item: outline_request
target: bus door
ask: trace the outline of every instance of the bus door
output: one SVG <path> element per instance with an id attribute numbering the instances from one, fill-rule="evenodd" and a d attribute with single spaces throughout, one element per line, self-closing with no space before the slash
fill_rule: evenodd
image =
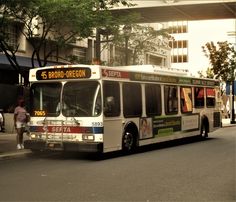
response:
<path id="1" fill-rule="evenodd" d="M 122 119 L 120 116 L 121 112 L 120 97 L 120 86 L 119 82 L 111 81 L 104 81 L 103 84 L 103 103 L 104 123 L 104 152 L 113 151 L 119 149 L 121 149 L 122 145 Z"/>

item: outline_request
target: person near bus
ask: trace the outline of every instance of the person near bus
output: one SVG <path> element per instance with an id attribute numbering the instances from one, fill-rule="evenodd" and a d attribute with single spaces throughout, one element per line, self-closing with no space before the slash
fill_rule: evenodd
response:
<path id="1" fill-rule="evenodd" d="M 17 139 L 16 137 L 17 143 L 17 149 L 24 149 L 23 140 L 23 135 L 25 131 L 26 125 L 27 127 L 27 123 L 29 120 L 29 115 L 26 110 L 25 107 L 25 102 L 23 98 L 19 98 L 18 101 L 17 105 L 14 111 L 14 124 L 17 134 Z"/>

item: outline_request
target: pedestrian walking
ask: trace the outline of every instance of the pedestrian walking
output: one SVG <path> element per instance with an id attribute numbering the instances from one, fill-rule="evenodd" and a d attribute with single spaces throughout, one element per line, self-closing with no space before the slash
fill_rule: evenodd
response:
<path id="1" fill-rule="evenodd" d="M 23 140 L 23 134 L 24 134 L 27 123 L 29 120 L 29 115 L 26 110 L 25 107 L 25 102 L 23 98 L 19 98 L 17 104 L 17 105 L 14 111 L 14 124 L 17 134 L 16 141 L 17 139 L 17 149 L 24 149 Z"/>

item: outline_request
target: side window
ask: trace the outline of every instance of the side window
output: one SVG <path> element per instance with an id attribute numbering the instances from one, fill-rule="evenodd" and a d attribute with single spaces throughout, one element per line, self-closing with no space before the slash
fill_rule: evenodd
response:
<path id="1" fill-rule="evenodd" d="M 187 113 L 192 112 L 193 105 L 192 104 L 192 89 L 189 87 L 181 87 L 180 90 L 180 95 L 181 112 L 183 113 Z"/>
<path id="2" fill-rule="evenodd" d="M 168 114 L 177 114 L 178 110 L 178 94 L 177 87 L 175 86 L 165 86 L 164 90 L 165 102 L 165 113 Z"/>
<path id="3" fill-rule="evenodd" d="M 147 116 L 160 115 L 161 115 L 161 89 L 160 85 L 146 84 L 145 87 L 145 92 L 146 106 L 146 110 Z"/>
<path id="4" fill-rule="evenodd" d="M 194 95 L 195 107 L 198 108 L 204 107 L 204 88 L 202 87 L 195 87 L 194 90 Z"/>
<path id="5" fill-rule="evenodd" d="M 117 82 L 111 82 L 105 81 L 103 84 L 104 104 L 103 102 L 104 108 L 104 115 L 108 117 L 119 116 L 120 114 L 120 92 L 119 83 Z"/>
<path id="6" fill-rule="evenodd" d="M 216 102 L 215 99 L 215 93 L 216 95 L 215 90 L 214 88 L 207 88 L 206 91 L 206 103 L 207 107 L 214 107 Z"/>
<path id="7" fill-rule="evenodd" d="M 142 105 L 141 86 L 140 84 L 132 83 L 124 83 L 123 86 L 123 98 L 124 112 L 124 116 L 127 117 L 134 117 L 141 116 L 142 112 Z"/>

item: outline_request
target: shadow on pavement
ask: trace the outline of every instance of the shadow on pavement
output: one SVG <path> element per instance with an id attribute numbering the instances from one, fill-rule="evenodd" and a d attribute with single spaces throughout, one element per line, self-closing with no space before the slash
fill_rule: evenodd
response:
<path id="1" fill-rule="evenodd" d="M 140 153 L 149 152 L 155 150 L 159 150 L 178 146 L 197 143 L 197 142 L 210 141 L 211 141 L 217 138 L 209 138 L 205 139 L 198 137 L 189 137 L 187 138 L 186 138 L 175 140 L 160 143 L 156 143 L 151 145 L 143 146 L 138 148 L 134 151 L 129 153 L 126 153 L 122 151 L 111 152 L 103 154 L 84 153 L 78 152 L 73 152 L 53 151 L 42 151 L 34 152 L 27 154 L 27 157 L 32 158 L 41 158 L 53 160 L 76 160 L 95 161 L 108 160 L 112 158 L 116 158 L 125 156 L 138 154 Z"/>

